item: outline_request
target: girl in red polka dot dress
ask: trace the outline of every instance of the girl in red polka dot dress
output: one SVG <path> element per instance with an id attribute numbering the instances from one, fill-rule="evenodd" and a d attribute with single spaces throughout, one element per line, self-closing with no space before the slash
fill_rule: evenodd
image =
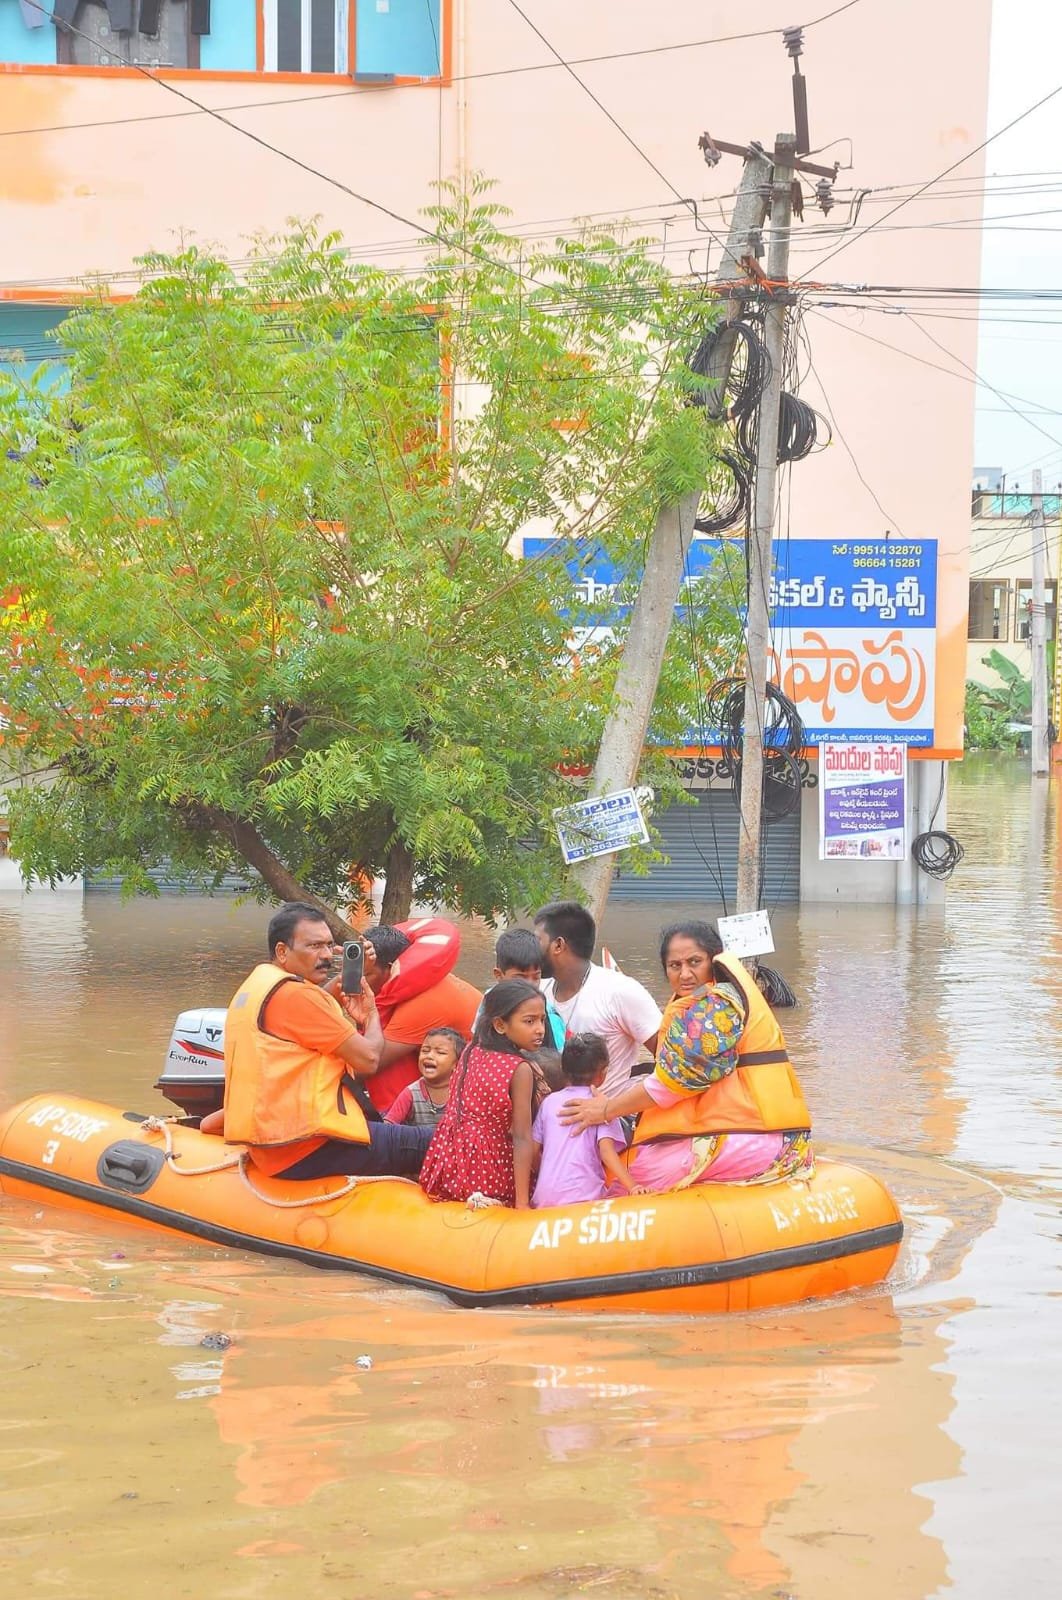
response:
<path id="1" fill-rule="evenodd" d="M 433 1199 L 465 1201 L 476 1194 L 519 1210 L 529 1208 L 533 1151 L 532 1128 L 533 1067 L 525 1055 L 541 1046 L 545 1032 L 545 1000 L 539 989 L 524 979 L 500 981 L 486 994 L 473 1040 L 464 1052 L 452 1078 L 449 1100 L 427 1150 L 419 1182 Z"/>

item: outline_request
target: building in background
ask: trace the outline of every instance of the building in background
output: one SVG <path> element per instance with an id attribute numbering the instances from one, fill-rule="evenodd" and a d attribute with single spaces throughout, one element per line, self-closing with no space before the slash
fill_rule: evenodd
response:
<path id="1" fill-rule="evenodd" d="M 705 166 L 697 141 L 704 129 L 729 142 L 770 141 L 792 123 L 789 66 L 779 34 L 793 22 L 791 0 L 763 0 L 753 16 L 735 0 L 677 0 L 648 12 L 608 0 L 527 0 L 526 16 L 502 0 L 58 0 L 68 32 L 28 0 L 0 0 L 0 235 L 6 241 L 0 286 L 0 362 L 19 350 L 33 363 L 57 353 L 49 337 L 92 274 L 105 274 L 115 295 L 135 291 L 141 254 L 198 237 L 241 262 L 251 236 L 281 230 L 288 218 L 320 217 L 360 259 L 415 263 L 433 244 L 423 211 L 439 178 L 485 171 L 527 241 L 612 218 L 653 239 L 675 273 L 713 273 L 726 229 L 741 162 Z M 926 288 L 976 289 L 979 278 L 981 196 L 991 0 L 896 1 L 884 26 L 879 8 L 854 4 L 807 29 L 804 58 L 816 159 L 844 162 L 828 218 L 809 203 L 794 233 L 790 273 L 803 286 L 795 308 L 794 361 L 802 396 L 831 422 L 833 444 L 784 473 L 780 535 L 787 544 L 852 549 L 884 540 L 918 547 L 932 567 L 933 624 L 920 620 L 924 730 L 912 747 L 911 829 L 926 819 L 942 788 L 942 764 L 961 756 L 967 633 L 969 510 L 977 326 L 974 318 L 925 322 Z M 930 892 L 909 863 L 818 861 L 816 796 L 809 790 L 785 840 L 768 841 L 767 904 L 791 898 L 913 900 Z M 700 776 L 696 750 L 689 757 L 700 803 L 660 822 L 682 880 L 657 880 L 670 893 L 716 900 L 726 798 Z M 800 710 L 820 709 L 836 687 L 837 643 L 828 636 L 829 661 L 793 677 Z M 894 627 L 886 603 L 861 618 L 862 639 L 883 651 Z M 780 630 L 779 650 L 804 649 L 815 617 L 791 610 Z M 866 723 L 866 704 L 846 704 L 832 704 L 834 737 Z M 806 551 L 786 571 L 826 578 Z M 882 731 L 907 740 L 910 723 L 898 714 Z"/>
<path id="2" fill-rule="evenodd" d="M 1033 501 L 1017 482 L 1010 488 L 1002 471 L 976 471 L 974 481 L 970 551 L 969 609 L 966 680 L 992 688 L 1002 687 L 1004 681 L 989 659 L 996 653 L 1017 667 L 1026 680 L 1031 675 L 1031 645 Z M 1045 616 L 1049 672 L 1049 704 L 1051 720 L 1058 727 L 1059 715 L 1056 650 L 1058 576 L 1062 547 L 1062 484 L 1055 484 L 1042 494 L 1047 540 Z"/>

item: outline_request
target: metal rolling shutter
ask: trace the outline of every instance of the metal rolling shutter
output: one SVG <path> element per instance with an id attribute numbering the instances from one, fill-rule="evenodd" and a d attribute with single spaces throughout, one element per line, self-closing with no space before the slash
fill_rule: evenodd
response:
<path id="1" fill-rule="evenodd" d="M 668 863 L 655 866 L 647 877 L 641 878 L 622 873 L 622 855 L 610 894 L 615 901 L 656 900 L 704 900 L 721 904 L 719 882 L 721 878 L 728 906 L 732 911 L 736 882 L 739 815 L 729 790 L 714 790 L 698 794 L 696 806 L 673 806 L 652 820 L 660 836 L 660 849 L 670 858 Z M 763 902 L 767 906 L 798 902 L 800 881 L 800 817 L 799 811 L 768 827 Z"/>
<path id="2" fill-rule="evenodd" d="M 175 875 L 170 867 L 164 864 L 148 870 L 148 874 L 161 894 L 203 894 L 204 890 L 191 888 L 187 882 Z M 245 874 L 226 873 L 211 892 L 216 895 L 248 893 L 255 875 L 249 868 Z M 122 877 L 90 872 L 85 875 L 84 888 L 86 893 L 120 893 L 123 886 Z"/>

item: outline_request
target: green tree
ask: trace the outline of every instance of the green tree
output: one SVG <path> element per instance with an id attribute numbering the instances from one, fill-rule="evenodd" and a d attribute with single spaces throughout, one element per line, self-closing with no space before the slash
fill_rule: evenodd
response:
<path id="1" fill-rule="evenodd" d="M 997 677 L 997 682 L 991 685 L 969 680 L 966 685 L 965 712 L 966 743 L 970 749 L 1016 749 L 1021 742 L 1013 724 L 1028 723 L 1031 717 L 1032 685 L 1018 665 L 997 649 L 993 649 L 980 660 Z"/>
<path id="2" fill-rule="evenodd" d="M 1008 721 L 1027 721 L 1031 718 L 1032 702 L 1032 682 L 1022 672 L 1019 666 L 999 650 L 993 649 L 981 659 L 982 665 L 988 667 L 1000 681 L 997 685 L 977 685 L 987 709 L 996 711 Z"/>
<path id="3" fill-rule="evenodd" d="M 146 258 L 147 283 L 129 303 L 93 302 L 63 324 L 70 388 L 51 387 L 42 373 L 2 385 L 0 427 L 9 460 L 0 479 L 0 695 L 8 720 L 6 754 L 33 776 L 10 795 L 12 846 L 25 872 L 48 878 L 96 868 L 123 874 L 131 890 L 150 889 L 147 868 L 167 858 L 189 883 L 207 887 L 228 869 L 253 866 L 266 894 L 319 900 L 338 932 L 346 869 L 387 876 L 384 918 L 402 916 L 413 892 L 475 914 L 518 908 L 562 887 L 549 813 L 573 795 L 557 764 L 591 760 L 615 670 L 615 649 L 569 653 L 570 629 L 597 621 L 601 603 L 572 614 L 565 559 L 572 535 L 602 544 L 622 570 L 635 573 L 658 503 L 706 480 L 713 439 L 694 405 L 686 359 L 714 321 L 711 301 L 668 278 L 645 249 L 602 234 L 535 253 L 506 233 L 480 184 L 468 198 L 446 190 L 430 215 L 440 246 L 417 272 L 356 265 L 335 239 L 303 226 L 261 244 L 243 274 L 198 247 Z M 674 738 L 691 695 L 689 661 L 728 638 L 726 614 L 708 606 L 676 633 L 660 696 L 659 732 Z M 515 532 L 527 526 L 557 538 L 555 555 L 523 564 L 509 554 Z"/>
<path id="4" fill-rule="evenodd" d="M 968 751 L 1005 749 L 1013 752 L 1017 746 L 1017 737 L 1008 731 L 1009 717 L 988 703 L 985 686 L 971 680 L 966 682 L 964 716 L 965 746 Z"/>

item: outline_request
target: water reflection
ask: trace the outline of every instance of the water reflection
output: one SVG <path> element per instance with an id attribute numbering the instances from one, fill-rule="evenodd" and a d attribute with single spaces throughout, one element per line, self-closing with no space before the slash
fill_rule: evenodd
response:
<path id="1" fill-rule="evenodd" d="M 240 1588 L 239 1569 L 282 1557 L 287 1583 L 319 1580 L 325 1544 L 337 1594 L 357 1564 L 361 1593 L 385 1596 L 582 1593 L 674 1596 L 842 1593 L 854 1562 L 867 1597 L 931 1593 L 945 1573 L 941 1542 L 923 1531 L 928 1509 L 920 1484 L 958 1471 L 958 1449 L 941 1429 L 953 1402 L 940 1325 L 955 1309 L 924 1305 L 904 1318 L 886 1294 L 780 1314 L 693 1322 L 441 1311 L 426 1298 L 373 1291 L 267 1264 L 144 1245 L 114 1289 L 111 1253 L 74 1236 L 52 1235 L 45 1258 L 91 1296 L 91 1314 L 75 1331 L 69 1305 L 46 1320 L 45 1361 L 76 1339 L 75 1369 L 95 1397 L 125 1398 L 96 1471 L 87 1472 L 101 1419 L 96 1403 L 71 1409 L 55 1391 L 49 1414 L 19 1417 L 21 1427 L 62 1441 L 40 1458 L 21 1455 L 17 1498 L 0 1502 L 5 1527 L 19 1530 L 6 1554 L 43 1550 L 57 1508 L 73 1531 L 65 1555 L 85 1594 L 98 1594 L 132 1530 L 132 1512 L 150 1509 L 152 1547 L 172 1550 L 194 1529 L 183 1563 L 186 1578 L 217 1585 L 199 1592 L 273 1592 Z M 203 1352 L 202 1337 L 223 1326 L 234 1341 L 223 1353 Z M 22 1284 L 23 1308 L 39 1307 L 52 1286 Z"/>
<path id="2" fill-rule="evenodd" d="M 126 1578 L 196 1595 L 427 1600 L 489 1596 L 552 1600 L 580 1594 L 660 1600 L 958 1596 L 962 1600 L 1055 1594 L 1054 1453 L 1062 1388 L 1048 1377 L 1062 1338 L 1057 1295 L 1059 1154 L 1060 814 L 1053 785 L 1033 794 L 1021 765 L 970 763 L 952 798 L 949 823 L 968 850 L 946 910 L 801 908 L 775 918 L 779 966 L 802 996 L 785 1023 L 827 1146 L 882 1173 L 905 1207 L 910 1236 L 889 1293 L 724 1319 L 637 1319 L 458 1311 L 420 1296 L 54 1211 L 22 1202 L 0 1202 L 0 1367 L 7 1397 L 0 1436 L 0 1557 L 11 1591 L 103 1600 Z M 143 906 L 40 898 L 0 905 L 0 1088 L 5 1100 L 51 1086 L 145 1107 L 176 1011 L 225 998 L 260 952 L 262 909 L 185 901 Z M 607 942 L 659 992 L 652 934 L 681 907 L 625 907 L 609 918 Z M 480 976 L 492 936 L 472 929 L 461 967 Z M 232 1337 L 227 1349 L 203 1347 L 218 1330 Z"/>
<path id="3" fill-rule="evenodd" d="M 7 951 L 10 967 L 0 984 L 0 1090 L 5 1105 L 22 1094 L 13 1076 L 13 1064 L 20 1060 L 33 1060 L 38 1070 L 56 1071 L 83 1014 L 89 958 L 89 944 L 81 895 L 70 890 L 58 892 L 42 891 L 26 895 L 0 895 L 0 945 Z"/>

